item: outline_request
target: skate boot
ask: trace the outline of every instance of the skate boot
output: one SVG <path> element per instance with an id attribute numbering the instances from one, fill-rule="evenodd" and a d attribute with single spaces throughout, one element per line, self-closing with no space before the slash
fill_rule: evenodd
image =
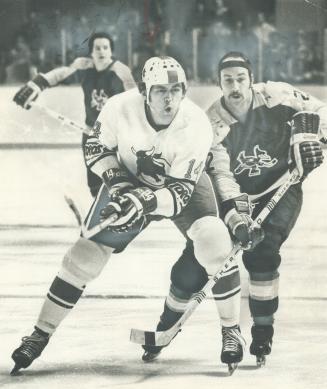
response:
<path id="1" fill-rule="evenodd" d="M 236 325 L 232 327 L 222 327 L 222 343 L 221 362 L 228 364 L 228 371 L 231 376 L 236 369 L 238 364 L 243 358 L 243 349 L 245 346 L 245 341 L 241 334 L 239 325 Z"/>
<path id="2" fill-rule="evenodd" d="M 142 360 L 145 362 L 151 362 L 159 356 L 163 347 L 161 346 L 147 346 L 145 345 L 141 347 L 145 350 L 142 356 Z"/>
<path id="3" fill-rule="evenodd" d="M 250 353 L 256 356 L 256 362 L 258 367 L 261 367 L 265 365 L 266 355 L 270 355 L 272 346 L 272 341 L 274 330 L 272 325 L 253 325 L 251 329 L 252 338 L 252 342 L 250 346 Z"/>
<path id="4" fill-rule="evenodd" d="M 39 329 L 36 326 L 35 329 L 31 335 L 32 336 L 26 336 L 22 338 L 22 344 L 13 352 L 12 357 L 15 363 L 14 367 L 10 374 L 14 375 L 22 368 L 26 368 L 38 357 L 39 357 L 49 341 L 49 335 Z"/>

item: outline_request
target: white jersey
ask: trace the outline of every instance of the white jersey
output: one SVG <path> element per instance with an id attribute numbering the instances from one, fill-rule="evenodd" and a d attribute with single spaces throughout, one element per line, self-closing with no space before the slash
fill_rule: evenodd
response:
<path id="1" fill-rule="evenodd" d="M 101 176 L 107 170 L 113 167 L 112 151 L 116 151 L 120 161 L 134 177 L 153 189 L 161 189 L 166 192 L 167 179 L 195 184 L 198 180 L 205 166 L 205 162 L 213 139 L 212 127 L 204 111 L 185 97 L 181 103 L 178 111 L 172 122 L 167 128 L 157 131 L 150 124 L 146 116 L 143 96 L 135 89 L 115 96 L 109 99 L 100 114 L 94 127 L 94 134 L 98 140 L 91 138 L 88 151 L 88 164 L 97 175 Z M 106 148 L 100 147 L 94 143 L 98 142 Z M 94 154 L 90 147 L 96 151 Z M 156 196 L 160 197 L 159 191 Z M 164 201 L 167 201 L 167 194 Z"/>

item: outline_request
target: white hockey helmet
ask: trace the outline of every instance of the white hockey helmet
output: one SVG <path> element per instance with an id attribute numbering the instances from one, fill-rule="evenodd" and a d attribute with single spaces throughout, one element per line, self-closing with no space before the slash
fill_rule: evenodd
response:
<path id="1" fill-rule="evenodd" d="M 166 56 L 162 56 L 160 57 L 152 57 L 146 61 L 142 71 L 142 81 L 144 84 L 146 92 L 147 100 L 149 99 L 149 94 L 150 90 L 153 85 L 157 85 L 175 83 L 183 83 L 184 92 L 186 91 L 187 87 L 186 75 L 182 67 L 174 58 Z"/>

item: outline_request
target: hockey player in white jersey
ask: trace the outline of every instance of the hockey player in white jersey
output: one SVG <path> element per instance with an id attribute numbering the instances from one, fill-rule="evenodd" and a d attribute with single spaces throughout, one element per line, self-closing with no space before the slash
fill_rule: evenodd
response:
<path id="1" fill-rule="evenodd" d="M 136 89 L 114 96 L 107 101 L 94 126 L 93 134 L 86 144 L 86 157 L 88 165 L 104 182 L 85 220 L 86 229 L 90 229 L 114 213 L 118 215 L 118 219 L 107 228 L 88 240 L 82 235 L 65 255 L 61 267 L 48 292 L 32 335 L 22 338 L 22 344 L 11 354 L 15 364 L 13 373 L 30 365 L 42 352 L 54 332 L 79 299 L 86 285 L 99 275 L 112 253 L 119 253 L 153 220 L 170 218 L 185 237 L 192 241 L 197 259 L 210 275 L 215 271 L 231 249 L 232 243 L 226 226 L 217 216 L 215 199 L 208 179 L 203 170 L 213 137 L 212 128 L 206 114 L 185 96 L 187 85 L 185 74 L 180 64 L 170 57 L 153 57 L 146 62 L 142 74 L 141 93 Z M 184 274 L 174 274 L 162 321 L 164 328 L 173 325 L 182 314 L 191 295 L 200 288 L 192 279 L 192 270 L 189 277 Z M 247 245 L 253 238 L 249 226 L 251 219 L 247 213 L 248 207 L 245 211 L 234 209 L 229 226 L 238 240 Z M 239 297 L 225 300 L 220 307 L 222 319 L 227 326 L 238 326 L 239 314 Z M 227 295 L 231 288 L 239 295 L 239 281 L 236 287 L 230 274 L 222 285 L 222 293 Z M 238 188 L 233 186 L 227 195 L 232 198 L 240 195 Z M 236 332 L 240 343 L 242 338 L 238 327 Z M 237 265 L 232 272 L 238 276 Z"/>

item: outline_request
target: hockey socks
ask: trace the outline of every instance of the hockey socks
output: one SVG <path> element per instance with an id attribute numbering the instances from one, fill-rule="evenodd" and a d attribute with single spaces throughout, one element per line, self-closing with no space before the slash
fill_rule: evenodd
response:
<path id="1" fill-rule="evenodd" d="M 231 327 L 239 324 L 240 316 L 240 302 L 241 294 L 240 275 L 239 270 L 237 264 L 230 269 L 230 270 L 226 272 L 226 275 L 219 280 L 212 289 L 213 295 L 220 318 L 222 326 L 227 327 Z"/>
<path id="2" fill-rule="evenodd" d="M 50 288 L 41 310 L 37 323 L 37 327 L 41 330 L 47 333 L 52 334 L 74 306 L 82 295 L 84 288 L 80 289 L 72 285 L 57 276 L 53 282 Z"/>

